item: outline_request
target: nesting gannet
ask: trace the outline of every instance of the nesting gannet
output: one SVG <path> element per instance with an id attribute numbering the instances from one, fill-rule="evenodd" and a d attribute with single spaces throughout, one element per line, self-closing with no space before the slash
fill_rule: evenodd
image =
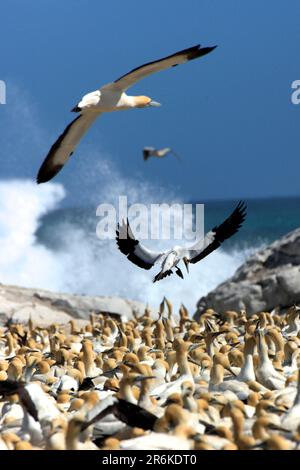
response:
<path id="1" fill-rule="evenodd" d="M 295 305 L 288 309 L 287 316 L 287 324 L 283 329 L 282 331 L 284 336 L 287 337 L 293 336 L 297 336 L 300 330 L 300 307 Z"/>
<path id="2" fill-rule="evenodd" d="M 17 393 L 24 411 L 22 426 L 20 432 L 34 443 L 39 444 L 44 436 L 48 433 L 49 427 L 53 419 L 59 417 L 60 413 L 55 403 L 54 399 L 44 392 L 38 383 L 31 383 L 27 384 L 23 382 L 16 382 L 9 380 L 0 383 L 0 394 L 7 396 Z"/>
<path id="3" fill-rule="evenodd" d="M 112 414 L 116 419 L 109 422 L 109 428 L 101 432 L 102 436 L 106 431 L 108 435 L 120 430 L 119 422 L 124 423 L 132 427 L 138 427 L 147 430 L 153 430 L 155 424 L 157 420 L 157 417 L 143 408 L 135 404 L 120 398 L 109 396 L 97 405 L 88 413 L 87 420 L 82 427 L 82 430 L 86 429 L 90 426 L 103 420 Z"/>
<path id="4" fill-rule="evenodd" d="M 297 392 L 296 396 L 294 400 L 293 406 L 289 409 L 288 413 L 284 416 L 282 420 L 282 424 L 284 428 L 292 431 L 296 431 L 300 424 L 300 370 L 298 370 L 298 377 Z"/>
<path id="5" fill-rule="evenodd" d="M 143 151 L 143 155 L 144 161 L 147 161 L 150 157 L 163 158 L 169 154 L 175 155 L 174 156 L 178 159 L 180 159 L 179 155 L 172 149 L 168 147 L 160 149 L 156 149 L 153 147 L 144 147 Z"/>
<path id="6" fill-rule="evenodd" d="M 54 418 L 59 416 L 59 412 L 56 406 L 54 399 L 44 392 L 42 388 L 39 384 L 34 382 L 27 384 L 20 382 L 15 382 L 7 380 L 6 382 L 0 383 L 0 393 L 7 394 L 8 395 L 14 392 L 19 394 L 20 400 L 24 408 L 36 421 L 49 423 Z"/>
<path id="7" fill-rule="evenodd" d="M 220 225 L 215 227 L 206 234 L 204 238 L 200 240 L 194 245 L 188 248 L 184 247 L 176 246 L 169 250 L 162 252 L 156 252 L 148 249 L 135 239 L 128 222 L 123 221 L 122 225 L 118 224 L 116 235 L 117 244 L 121 252 L 126 255 L 131 262 L 144 269 L 149 270 L 159 261 L 161 264 L 161 271 L 154 277 L 153 282 L 158 281 L 172 274 L 174 267 L 176 274 L 183 279 L 183 275 L 178 265 L 182 259 L 187 269 L 190 263 L 195 263 L 203 259 L 219 247 L 224 241 L 232 236 L 238 231 L 245 219 L 246 215 L 246 206 L 244 202 L 240 202 L 228 218 Z"/>
<path id="8" fill-rule="evenodd" d="M 95 423 L 93 432 L 94 436 L 110 435 L 123 430 L 125 426 L 138 427 L 145 429 L 153 429 L 154 423 L 157 417 L 142 407 L 137 405 L 137 401 L 134 396 L 131 386 L 148 378 L 137 374 L 130 373 L 124 375 L 120 383 L 120 388 L 119 397 L 110 395 L 99 401 L 87 414 L 87 424 L 84 425 L 84 429 Z"/>
<path id="9" fill-rule="evenodd" d="M 249 396 L 250 390 L 247 384 L 233 379 L 224 380 L 224 367 L 219 363 L 214 361 L 214 364 L 211 370 L 210 380 L 209 385 L 209 391 L 218 392 L 222 392 L 228 399 L 233 400 L 237 398 L 241 400 L 245 400 Z"/>
<path id="10" fill-rule="evenodd" d="M 253 355 L 256 344 L 254 337 L 250 337 L 245 339 L 244 356 L 244 364 L 241 369 L 240 372 L 237 377 L 237 380 L 244 382 L 250 381 L 254 381 L 256 380 L 253 362 Z"/>
<path id="11" fill-rule="evenodd" d="M 188 360 L 188 346 L 182 339 L 178 338 L 173 342 L 173 347 L 176 353 L 176 361 L 178 365 L 179 371 L 179 375 L 177 379 L 171 382 L 167 382 L 163 383 L 152 389 L 150 395 L 157 397 L 158 404 L 164 404 L 170 395 L 182 391 L 182 384 L 185 382 L 189 382 L 193 386 L 194 382 L 192 374 L 190 368 L 190 364 Z"/>
<path id="12" fill-rule="evenodd" d="M 257 330 L 256 337 L 257 335 L 257 343 L 259 358 L 259 363 L 255 371 L 256 376 L 260 384 L 270 389 L 270 390 L 283 389 L 285 386 L 285 378 L 283 375 L 276 371 L 268 355 L 268 349 L 266 343 L 264 334 L 262 330 Z"/>
<path id="13" fill-rule="evenodd" d="M 132 70 L 111 83 L 104 85 L 99 89 L 85 95 L 77 105 L 71 110 L 80 114 L 67 127 L 52 146 L 42 165 L 39 170 L 37 177 L 37 183 L 43 183 L 48 181 L 54 177 L 62 168 L 72 154 L 83 136 L 101 113 L 161 105 L 146 96 L 130 96 L 125 93 L 126 90 L 147 76 L 152 74 L 203 56 L 214 50 L 216 46 L 210 47 L 202 47 L 198 45 L 157 60 L 143 65 Z"/>
<path id="14" fill-rule="evenodd" d="M 179 448 L 182 444 L 194 450 L 223 449 L 299 449 L 300 435 L 300 376 L 296 371 L 299 367 L 299 337 L 291 334 L 294 330 L 295 308 L 279 315 L 261 311 L 247 319 L 245 312 L 228 311 L 221 314 L 208 308 L 197 321 L 191 319 L 182 304 L 177 312 L 173 311 L 171 303 L 164 298 L 159 306 L 157 319 L 151 318 L 147 307 L 143 316 L 134 315 L 130 320 L 112 319 L 105 315 L 93 313 L 81 328 L 53 324 L 46 328 L 11 323 L 0 329 L 0 336 L 5 359 L 0 359 L 0 448 L 9 450 L 44 449 L 96 449 L 95 445 L 104 450 L 116 449 Z M 290 334 L 283 334 L 283 329 L 292 324 Z M 94 368 L 99 368 L 94 378 Z M 168 306 L 168 319 L 165 311 Z M 78 383 L 72 386 L 73 379 Z"/>
<path id="15" fill-rule="evenodd" d="M 98 448 L 95 444 L 94 445 L 88 437 L 83 443 L 82 438 L 81 430 L 82 432 L 82 427 L 85 423 L 84 418 L 81 414 L 77 414 L 69 421 L 65 439 L 66 441 L 66 450 L 98 450 Z"/>

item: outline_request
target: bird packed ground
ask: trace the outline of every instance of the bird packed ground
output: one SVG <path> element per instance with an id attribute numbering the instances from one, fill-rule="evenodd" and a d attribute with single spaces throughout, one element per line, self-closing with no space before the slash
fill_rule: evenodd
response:
<path id="1" fill-rule="evenodd" d="M 92 314 L 83 327 L 72 321 L 66 326 L 53 324 L 48 328 L 35 327 L 30 320 L 27 326 L 10 322 L 0 330 L 0 449 L 106 450 L 129 449 L 190 449 L 197 450 L 300 449 L 300 379 L 299 375 L 300 308 L 293 306 L 285 314 L 262 312 L 247 318 L 246 312 L 227 311 L 223 316 L 209 309 L 196 321 L 191 319 L 185 307 L 181 306 L 178 315 L 173 314 L 171 302 L 164 298 L 157 317 L 153 319 L 147 309 L 143 315 L 123 322 L 101 314 Z"/>

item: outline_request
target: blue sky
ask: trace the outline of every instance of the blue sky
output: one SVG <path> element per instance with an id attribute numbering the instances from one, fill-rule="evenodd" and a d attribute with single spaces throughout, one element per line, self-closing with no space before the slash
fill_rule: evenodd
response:
<path id="1" fill-rule="evenodd" d="M 147 78 L 132 89 L 132 94 L 145 94 L 162 103 L 163 107 L 106 115 L 101 118 L 84 140 L 68 164 L 56 179 L 74 196 L 78 195 L 78 180 L 82 187 L 89 188 L 95 179 L 95 164 L 103 154 L 113 161 L 121 175 L 153 182 L 161 187 L 171 189 L 198 201 L 210 198 L 225 198 L 300 195 L 299 175 L 300 171 L 299 141 L 300 107 L 291 104 L 291 83 L 300 77 L 300 30 L 299 26 L 300 4 L 298 0 L 268 2 L 228 0 L 181 0 L 143 2 L 139 0 L 102 2 L 98 0 L 11 0 L 0 7 L 1 22 L 0 37 L 1 58 L 0 79 L 7 83 L 7 104 L 0 107 L 1 177 L 24 177 L 34 179 L 38 168 L 53 142 L 73 117 L 69 111 L 83 95 L 120 76 L 136 66 L 198 43 L 219 46 L 213 53 L 201 59 Z M 143 163 L 141 149 L 146 145 L 173 147 L 184 158 L 182 164 L 171 158 Z"/>

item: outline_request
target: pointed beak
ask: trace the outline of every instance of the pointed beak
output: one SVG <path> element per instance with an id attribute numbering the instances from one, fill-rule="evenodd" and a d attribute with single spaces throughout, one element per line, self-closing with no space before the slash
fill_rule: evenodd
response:
<path id="1" fill-rule="evenodd" d="M 102 373 L 103 376 L 108 377 L 116 377 L 116 374 L 119 372 L 121 372 L 121 370 L 119 366 L 117 366 L 113 369 L 109 370 Z"/>
<path id="2" fill-rule="evenodd" d="M 189 273 L 189 261 L 185 256 L 183 259 L 187 272 Z"/>
<path id="3" fill-rule="evenodd" d="M 285 410 L 282 408 L 275 406 L 270 406 L 269 409 L 271 412 L 275 412 L 276 414 L 276 412 L 287 413 L 287 410 Z"/>
<path id="4" fill-rule="evenodd" d="M 149 103 L 149 106 L 156 107 L 160 107 L 161 105 L 161 103 L 151 100 Z"/>
<path id="5" fill-rule="evenodd" d="M 153 376 L 139 376 L 135 378 L 134 382 L 141 382 L 148 379 L 154 379 L 157 377 Z"/>

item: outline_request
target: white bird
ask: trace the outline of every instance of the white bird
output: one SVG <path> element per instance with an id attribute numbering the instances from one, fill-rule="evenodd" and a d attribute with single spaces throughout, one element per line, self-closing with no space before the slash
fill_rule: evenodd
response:
<path id="1" fill-rule="evenodd" d="M 161 105 L 146 96 L 130 96 L 125 93 L 127 89 L 147 76 L 152 74 L 203 56 L 214 50 L 216 46 L 210 47 L 203 47 L 197 45 L 193 47 L 188 48 L 166 57 L 143 65 L 132 70 L 111 83 L 104 85 L 99 89 L 85 95 L 71 111 L 81 113 L 67 127 L 52 146 L 42 165 L 39 170 L 37 177 L 37 183 L 43 183 L 48 181 L 54 177 L 62 168 L 74 151 L 83 136 L 101 113 Z"/>
<path id="2" fill-rule="evenodd" d="M 173 154 L 177 159 L 180 159 L 179 155 L 170 148 L 168 147 L 160 149 L 156 149 L 153 147 L 144 147 L 143 151 L 143 155 L 144 161 L 147 161 L 150 157 L 163 158 L 169 154 Z"/>
<path id="3" fill-rule="evenodd" d="M 254 381 L 256 380 L 253 360 L 253 355 L 256 343 L 253 337 L 250 337 L 245 340 L 244 355 L 244 364 L 241 369 L 236 379 L 237 380 L 244 382 L 250 381 Z"/>
<path id="4" fill-rule="evenodd" d="M 179 277 L 183 278 L 182 272 L 178 266 L 182 259 L 188 272 L 188 263 L 195 263 L 203 259 L 219 247 L 224 241 L 232 236 L 238 231 L 246 217 L 246 206 L 244 202 L 240 202 L 228 218 L 220 225 L 215 227 L 207 233 L 205 237 L 189 248 L 176 246 L 169 250 L 162 252 L 155 252 L 148 249 L 135 239 L 130 227 L 128 220 L 123 222 L 120 227 L 119 223 L 116 233 L 117 244 L 121 252 L 126 255 L 131 262 L 144 269 L 150 270 L 158 261 L 161 263 L 161 271 L 154 277 L 153 282 L 160 280 L 172 274 L 175 267 L 176 273 Z"/>
<path id="5" fill-rule="evenodd" d="M 298 370 L 298 377 L 297 390 L 296 397 L 295 397 L 293 405 L 284 417 L 283 416 L 282 423 L 282 428 L 287 429 L 292 431 L 296 431 L 300 424 L 300 370 Z"/>
<path id="6" fill-rule="evenodd" d="M 130 439 L 121 441 L 120 444 L 120 448 L 126 450 L 186 450 L 191 450 L 191 442 L 187 438 L 174 435 L 168 435 L 165 433 L 150 432 L 152 433 Z"/>
<path id="7" fill-rule="evenodd" d="M 255 371 L 256 376 L 259 383 L 271 390 L 285 389 L 285 377 L 281 374 L 275 369 L 271 360 L 268 355 L 268 348 L 265 339 L 264 332 L 261 330 L 257 330 L 256 334 L 257 338 L 257 345 L 259 357 L 259 363 Z"/>
<path id="8" fill-rule="evenodd" d="M 0 382 L 0 395 L 7 396 L 17 393 L 19 396 L 20 403 L 24 410 L 22 425 L 20 433 L 32 442 L 37 444 L 41 442 L 43 435 L 46 436 L 49 431 L 49 428 L 52 421 L 60 416 L 60 412 L 54 399 L 44 392 L 41 386 L 36 382 L 29 383 L 8 380 Z"/>
<path id="9" fill-rule="evenodd" d="M 159 405 L 164 404 L 167 400 L 170 395 L 174 393 L 182 393 L 182 386 L 184 382 L 188 383 L 193 390 L 195 386 L 193 377 L 188 359 L 188 348 L 185 342 L 181 338 L 176 338 L 173 343 L 173 347 L 176 353 L 176 361 L 178 365 L 179 371 L 179 375 L 177 379 L 173 381 L 169 382 L 165 382 L 152 389 L 150 395 L 156 397 Z"/>

